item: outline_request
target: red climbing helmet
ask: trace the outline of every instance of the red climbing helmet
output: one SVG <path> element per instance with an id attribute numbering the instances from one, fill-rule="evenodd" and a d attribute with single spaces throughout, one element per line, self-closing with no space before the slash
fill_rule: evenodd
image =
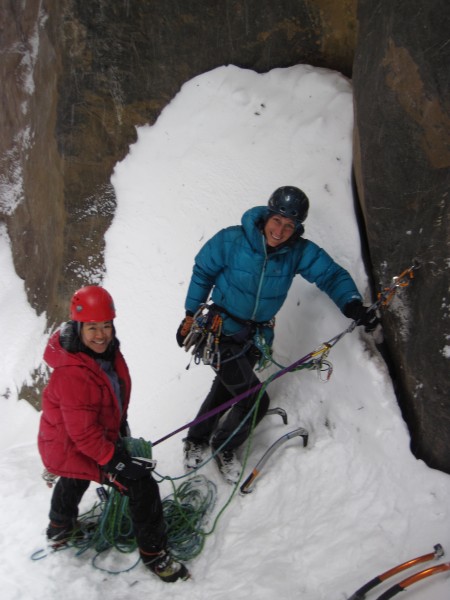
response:
<path id="1" fill-rule="evenodd" d="M 116 316 L 114 304 L 112 297 L 105 289 L 99 286 L 86 286 L 75 292 L 71 300 L 70 313 L 70 318 L 75 321 L 82 322 L 101 322 L 113 320 Z"/>

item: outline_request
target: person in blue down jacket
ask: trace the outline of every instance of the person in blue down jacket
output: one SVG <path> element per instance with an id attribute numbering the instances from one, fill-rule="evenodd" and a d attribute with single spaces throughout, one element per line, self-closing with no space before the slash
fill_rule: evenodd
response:
<path id="1" fill-rule="evenodd" d="M 300 275 L 326 293 L 344 314 L 369 330 L 373 330 L 378 322 L 375 311 L 362 305 L 362 299 L 350 274 L 340 266 L 319 246 L 303 237 L 304 230 L 303 223 L 308 215 L 309 199 L 298 187 L 283 186 L 273 192 L 267 206 L 254 207 L 244 213 L 241 225 L 224 228 L 206 242 L 197 255 L 185 303 L 186 314 L 177 331 L 177 342 L 181 347 L 189 339 L 195 315 L 211 296 L 212 304 L 210 310 L 219 314 L 222 319 L 219 347 L 221 364 L 216 366 L 216 375 L 209 393 L 200 408 L 195 421 L 204 414 L 260 383 L 253 369 L 261 356 L 261 344 L 255 344 L 255 333 L 269 348 L 273 340 L 274 317 L 283 305 L 295 275 Z M 252 417 L 233 435 L 258 398 L 258 391 L 236 403 L 219 423 L 220 413 L 192 424 L 184 441 L 184 464 L 186 471 L 196 469 L 204 459 L 206 447 L 210 446 L 219 469 L 225 480 L 233 484 L 239 480 L 242 468 L 234 452 L 248 437 L 252 424 Z M 260 399 L 255 423 L 259 423 L 269 408 L 269 397 L 265 392 Z"/>

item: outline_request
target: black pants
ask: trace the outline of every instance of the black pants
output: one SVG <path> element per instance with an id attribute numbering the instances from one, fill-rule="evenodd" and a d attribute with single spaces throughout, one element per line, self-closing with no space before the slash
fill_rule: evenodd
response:
<path id="1" fill-rule="evenodd" d="M 120 484 L 127 488 L 125 492 L 129 499 L 129 508 L 135 536 L 140 549 L 148 553 L 158 552 L 166 548 L 167 539 L 162 507 L 158 485 L 153 477 L 149 476 L 139 480 L 120 479 Z M 61 524 L 74 523 L 78 517 L 79 505 L 83 496 L 90 484 L 89 480 L 60 477 L 53 491 L 49 516 L 51 521 Z M 106 480 L 105 484 L 117 489 L 115 485 Z"/>
<path id="2" fill-rule="evenodd" d="M 197 417 L 204 414 L 257 385 L 260 383 L 253 369 L 261 354 L 253 344 L 244 354 L 242 344 L 226 341 L 221 343 L 221 354 L 222 364 L 214 380 L 210 391 L 200 408 Z M 189 429 L 187 438 L 202 443 L 209 443 L 215 449 L 222 445 L 254 406 L 260 391 L 258 390 L 233 406 L 223 420 L 219 423 L 221 417 L 220 413 L 202 421 Z M 250 433 L 253 417 L 252 415 L 225 447 L 229 449 L 236 449 L 246 440 Z M 265 391 L 260 400 L 256 418 L 256 425 L 264 417 L 269 407 L 269 397 Z"/>

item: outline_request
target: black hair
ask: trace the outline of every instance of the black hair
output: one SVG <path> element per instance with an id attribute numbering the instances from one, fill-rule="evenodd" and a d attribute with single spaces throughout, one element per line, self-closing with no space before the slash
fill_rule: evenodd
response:
<path id="1" fill-rule="evenodd" d="M 97 353 L 90 349 L 82 342 L 80 334 L 81 330 L 81 323 L 76 321 L 70 320 L 62 325 L 60 331 L 60 344 L 68 353 L 75 353 L 82 352 L 95 359 L 101 359 L 111 361 L 113 360 L 117 349 L 119 348 L 120 344 L 119 340 L 117 339 L 114 324 L 112 324 L 113 328 L 113 337 L 104 353 Z"/>

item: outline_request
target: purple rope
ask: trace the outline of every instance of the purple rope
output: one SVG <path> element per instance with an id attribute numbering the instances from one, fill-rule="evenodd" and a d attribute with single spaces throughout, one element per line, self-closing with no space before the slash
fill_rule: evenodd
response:
<path id="1" fill-rule="evenodd" d="M 261 389 L 263 385 L 267 386 L 270 382 L 295 369 L 311 359 L 319 351 L 313 351 L 306 355 L 289 366 L 280 370 L 272 376 L 265 382 L 261 382 L 255 386 L 206 413 L 161 438 L 152 444 L 154 446 L 182 431 L 215 415 L 225 410 L 252 394 Z M 380 295 L 377 301 L 372 304 L 369 308 L 370 310 L 380 308 L 384 299 L 388 298 L 391 292 L 395 293 L 400 284 L 408 275 L 411 277 L 413 271 L 420 267 L 415 264 L 407 269 L 399 276 L 393 279 L 394 283 L 390 287 L 385 289 Z M 352 321 L 349 327 L 321 346 L 329 349 L 335 345 L 340 339 L 348 333 L 352 332 L 357 325 L 357 321 Z"/>
<path id="2" fill-rule="evenodd" d="M 224 411 L 245 398 L 258 391 L 272 381 L 280 377 L 286 373 L 296 369 L 299 366 L 311 359 L 315 352 L 311 352 L 295 362 L 277 372 L 265 382 L 261 382 L 235 397 L 202 415 L 190 422 L 182 426 L 154 442 L 152 444 L 153 447 L 182 431 L 215 415 Z"/>

